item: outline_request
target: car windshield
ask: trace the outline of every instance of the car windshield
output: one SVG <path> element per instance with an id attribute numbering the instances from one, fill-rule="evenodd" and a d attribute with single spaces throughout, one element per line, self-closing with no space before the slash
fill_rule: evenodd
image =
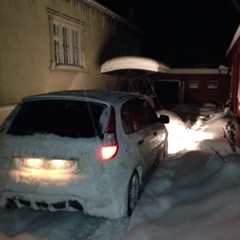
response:
<path id="1" fill-rule="evenodd" d="M 65 136 L 75 138 L 89 138 L 98 135 L 99 137 L 102 131 L 102 127 L 100 118 L 102 119 L 101 115 L 105 112 L 104 110 L 107 106 L 100 104 L 88 102 L 79 101 L 59 100 L 42 100 L 40 101 L 35 101 L 27 102 L 23 103 L 19 111 L 15 117 L 7 133 L 17 135 L 30 135 L 35 133 L 50 134 L 55 134 L 61 136 Z"/>

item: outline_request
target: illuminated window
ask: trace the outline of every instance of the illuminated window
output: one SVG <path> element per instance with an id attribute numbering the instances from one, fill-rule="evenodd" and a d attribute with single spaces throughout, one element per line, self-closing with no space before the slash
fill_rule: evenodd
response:
<path id="1" fill-rule="evenodd" d="M 217 89 L 218 87 L 218 81 L 208 81 L 208 89 Z"/>
<path id="2" fill-rule="evenodd" d="M 199 88 L 199 81 L 189 81 L 189 88 Z"/>
<path id="3" fill-rule="evenodd" d="M 84 65 L 84 58 L 82 42 L 82 27 L 77 20 L 72 20 L 69 18 L 63 18 L 55 14 L 49 14 L 50 22 L 51 35 L 52 57 L 52 69 L 85 69 Z"/>

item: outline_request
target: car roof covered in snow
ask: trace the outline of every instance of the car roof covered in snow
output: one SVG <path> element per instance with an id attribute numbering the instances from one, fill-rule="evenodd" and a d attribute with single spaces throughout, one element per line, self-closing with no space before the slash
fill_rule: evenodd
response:
<path id="1" fill-rule="evenodd" d="M 117 91 L 97 90 L 69 90 L 65 91 L 51 92 L 48 93 L 24 97 L 21 102 L 33 101 L 40 100 L 73 100 L 96 101 L 104 103 L 112 103 L 121 101 L 129 99 L 136 97 L 136 95 L 132 93 Z"/>

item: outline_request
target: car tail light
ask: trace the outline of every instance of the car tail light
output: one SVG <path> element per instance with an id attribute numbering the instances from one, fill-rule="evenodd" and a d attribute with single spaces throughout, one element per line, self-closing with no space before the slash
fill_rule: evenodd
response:
<path id="1" fill-rule="evenodd" d="M 108 160 L 109 160 L 115 157 L 118 151 L 118 145 L 116 133 L 116 128 L 115 111 L 113 107 L 110 110 L 110 114 L 109 121 L 104 133 L 103 144 L 101 150 L 101 156 L 103 161 Z"/>

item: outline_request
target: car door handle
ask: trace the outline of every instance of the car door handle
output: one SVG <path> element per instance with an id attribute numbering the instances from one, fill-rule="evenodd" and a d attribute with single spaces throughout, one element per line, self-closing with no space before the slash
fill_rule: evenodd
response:
<path id="1" fill-rule="evenodd" d="M 138 146 L 139 145 L 143 144 L 144 140 L 145 139 L 141 139 L 139 140 L 138 140 L 137 144 L 138 142 Z"/>

